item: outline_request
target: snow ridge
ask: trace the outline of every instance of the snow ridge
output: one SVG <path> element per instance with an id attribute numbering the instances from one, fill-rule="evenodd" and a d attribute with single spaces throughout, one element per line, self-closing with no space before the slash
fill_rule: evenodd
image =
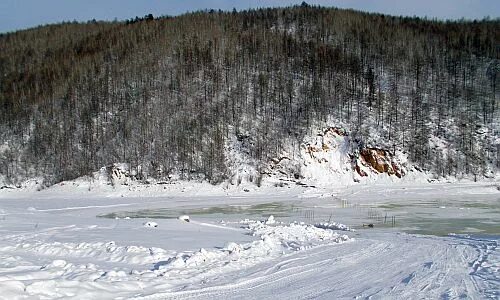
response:
<path id="1" fill-rule="evenodd" d="M 62 242 L 33 241 L 34 235 L 12 235 L 8 237 L 14 244 L 0 247 L 0 288 L 11 299 L 33 296 L 48 299 L 72 297 L 85 298 L 97 295 L 102 298 L 111 298 L 121 294 L 130 296 L 129 292 L 142 290 L 146 294 L 169 290 L 176 291 L 189 284 L 201 284 L 208 278 L 222 274 L 226 274 L 289 254 L 323 245 L 344 243 L 351 240 L 348 236 L 329 230 L 302 223 L 283 224 L 278 222 L 244 220 L 239 223 L 249 234 L 258 237 L 258 240 L 241 244 L 230 242 L 221 248 L 207 249 L 202 248 L 198 251 L 176 252 L 163 249 L 129 245 L 124 247 L 113 242 L 76 243 Z M 39 257 L 50 261 L 38 266 L 30 261 L 29 257 Z M 72 232 L 76 228 L 62 228 Z"/>

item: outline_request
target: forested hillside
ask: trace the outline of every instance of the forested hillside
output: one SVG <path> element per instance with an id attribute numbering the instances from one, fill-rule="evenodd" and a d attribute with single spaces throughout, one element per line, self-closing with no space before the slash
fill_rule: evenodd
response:
<path id="1" fill-rule="evenodd" d="M 284 151 L 299 146 L 314 128 L 338 127 L 347 132 L 359 149 L 351 149 L 355 155 L 368 146 L 406 154 L 412 164 L 437 176 L 492 177 L 500 168 L 500 113 L 499 109 L 500 35 L 500 20 L 464 21 L 445 22 L 362 13 L 356 11 L 304 6 L 253 10 L 239 12 L 205 11 L 174 17 L 155 18 L 151 15 L 124 22 L 65 23 L 0 35 L 0 173 L 13 183 L 29 178 L 43 177 L 47 185 L 89 174 L 113 163 L 128 163 L 137 179 L 154 178 L 162 180 L 174 175 L 187 179 L 202 178 L 216 184 L 234 175 L 227 162 L 231 143 L 244 144 L 246 161 L 259 172 Z"/>

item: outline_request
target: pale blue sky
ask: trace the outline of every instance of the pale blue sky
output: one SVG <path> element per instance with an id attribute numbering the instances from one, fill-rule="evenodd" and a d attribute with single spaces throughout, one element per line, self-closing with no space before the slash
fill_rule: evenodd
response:
<path id="1" fill-rule="evenodd" d="M 0 0 L 0 32 L 12 31 L 32 27 L 43 24 L 74 20 L 85 21 L 93 19 L 102 20 L 111 20 L 115 19 L 122 20 L 151 13 L 155 16 L 166 15 L 177 15 L 189 11 L 212 8 L 225 10 L 275 6 L 285 6 L 303 3 L 301 1 L 283 0 L 170 0 Z M 500 0 L 308 0 L 308 4 L 317 4 L 325 6 L 335 6 L 345 8 L 351 8 L 373 12 L 378 12 L 396 15 L 415 16 L 444 19 L 458 19 L 464 17 L 468 19 L 481 19 L 486 16 L 493 18 L 500 18 Z"/>

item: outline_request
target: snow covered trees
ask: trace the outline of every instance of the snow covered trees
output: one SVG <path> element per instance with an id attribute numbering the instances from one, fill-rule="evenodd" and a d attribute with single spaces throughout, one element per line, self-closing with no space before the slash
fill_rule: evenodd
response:
<path id="1" fill-rule="evenodd" d="M 225 149 L 229 137 L 242 133 L 252 135 L 249 156 L 264 164 L 282 151 L 282 142 L 293 140 L 298 145 L 311 124 L 335 119 L 366 144 L 394 151 L 398 149 L 408 152 L 415 163 L 439 175 L 465 174 L 487 176 L 500 165 L 498 87 L 500 22 L 496 20 L 444 22 L 370 14 L 302 5 L 283 9 L 262 9 L 237 12 L 197 12 L 173 18 L 145 16 L 144 22 L 90 22 L 85 24 L 67 23 L 0 35 L 0 149 L 0 173 L 13 177 L 46 176 L 51 183 L 86 174 L 103 166 L 123 161 L 145 176 L 163 178 L 174 172 L 184 178 L 203 178 L 217 183 L 227 177 Z"/>

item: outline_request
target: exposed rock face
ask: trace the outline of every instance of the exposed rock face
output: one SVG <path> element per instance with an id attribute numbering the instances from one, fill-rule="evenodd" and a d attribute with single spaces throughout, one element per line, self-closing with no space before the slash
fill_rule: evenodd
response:
<path id="1" fill-rule="evenodd" d="M 355 168 L 356 172 L 362 177 L 366 177 L 369 175 L 363 170 L 362 170 L 358 163 L 356 163 Z"/>
<path id="2" fill-rule="evenodd" d="M 395 175 L 399 178 L 405 175 L 401 168 L 399 167 L 398 163 L 394 161 L 392 155 L 387 151 L 382 149 L 374 148 L 363 148 L 360 152 L 360 159 L 362 164 L 369 167 L 379 173 L 386 173 L 389 175 Z M 366 172 L 362 171 L 358 164 L 356 164 L 356 170 L 360 176 L 367 176 Z"/>
<path id="3" fill-rule="evenodd" d="M 341 128 L 335 127 L 329 127 L 318 130 L 317 134 L 305 138 L 303 142 L 299 147 L 299 152 L 284 152 L 279 156 L 270 159 L 269 164 L 260 172 L 266 176 L 278 178 L 283 182 L 293 182 L 297 180 L 311 180 L 325 185 L 332 184 L 348 184 L 352 182 L 359 182 L 362 176 L 368 180 L 374 180 L 377 176 L 385 174 L 390 176 L 394 175 L 399 178 L 403 177 L 406 172 L 406 156 L 401 153 L 394 154 L 382 148 L 361 146 L 359 141 L 353 138 Z"/>

